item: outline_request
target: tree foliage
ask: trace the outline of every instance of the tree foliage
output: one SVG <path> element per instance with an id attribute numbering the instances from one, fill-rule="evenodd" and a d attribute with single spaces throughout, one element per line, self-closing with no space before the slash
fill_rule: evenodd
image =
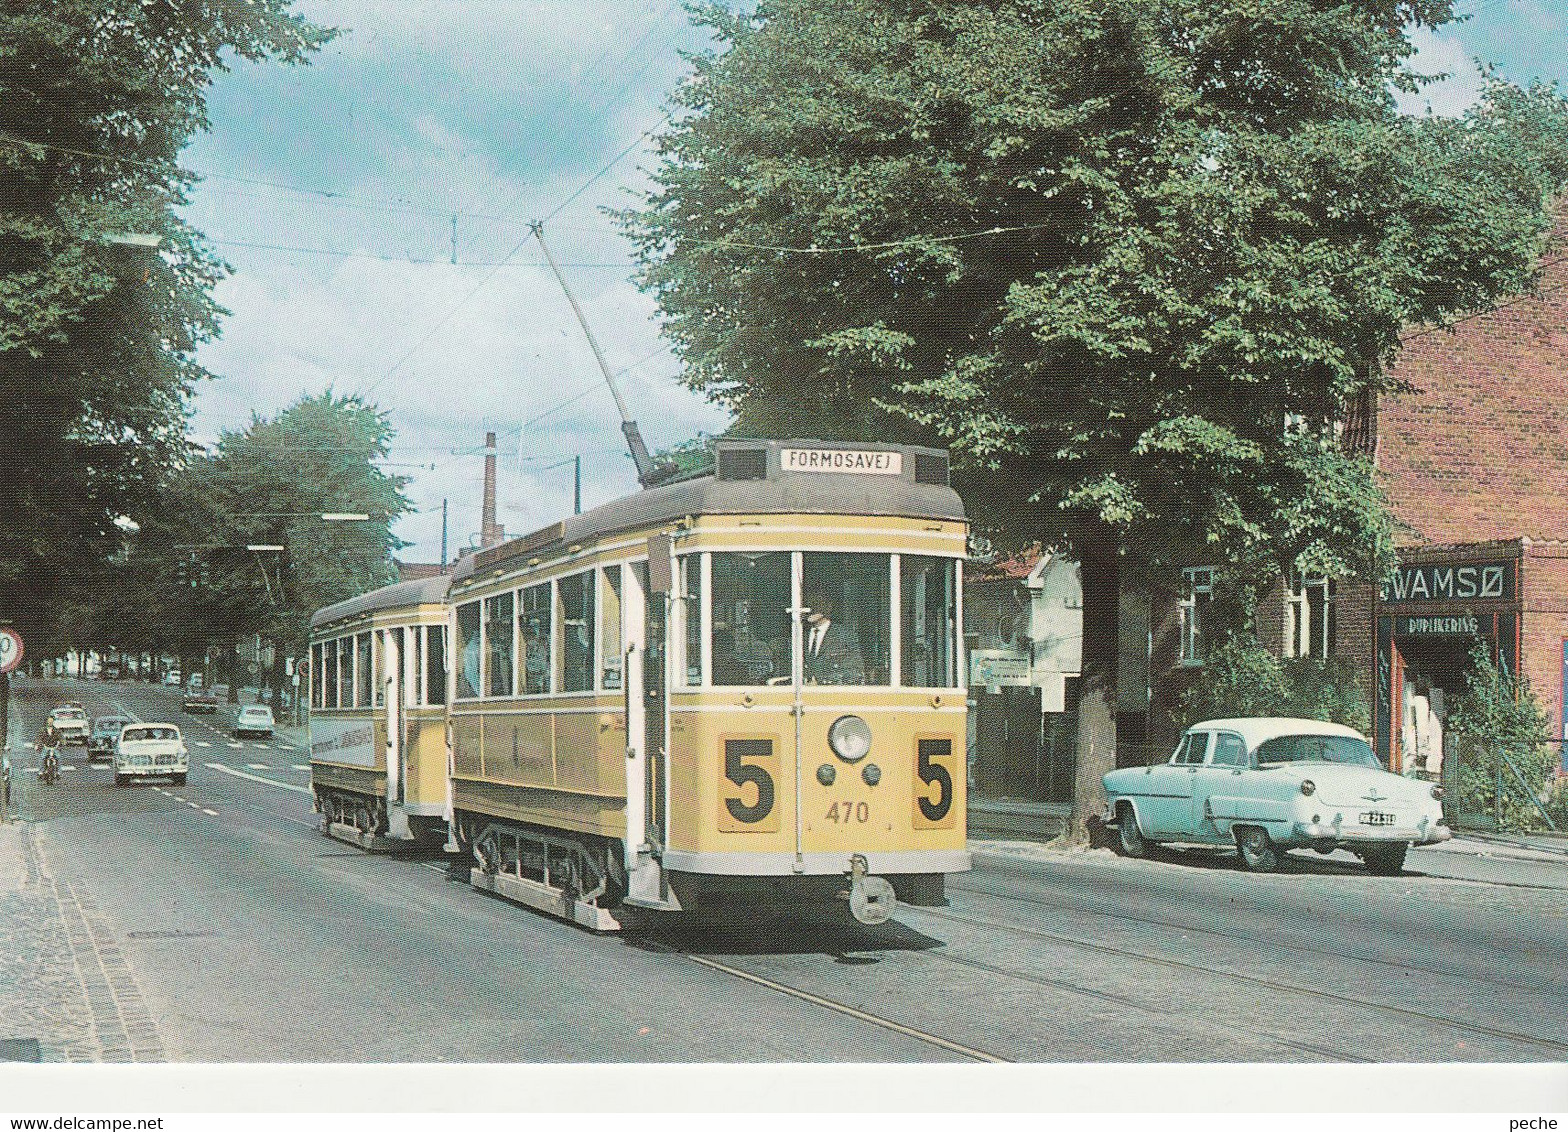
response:
<path id="1" fill-rule="evenodd" d="M 271 419 L 254 418 L 247 430 L 224 433 L 213 452 L 193 458 L 171 484 L 165 509 L 139 532 L 132 558 L 148 571 L 154 588 L 152 603 L 171 612 L 170 631 L 183 651 L 200 653 L 212 645 L 227 646 L 255 634 L 276 645 L 281 655 L 303 655 L 313 611 L 397 580 L 393 552 L 404 544 L 390 533 L 394 520 L 408 509 L 403 477 L 387 475 L 374 462 L 385 457 L 393 434 L 386 415 L 358 398 L 327 393 L 304 397 Z M 369 520 L 325 521 L 323 514 L 368 514 Z M 281 551 L 246 549 L 257 546 L 281 546 Z"/>
<path id="2" fill-rule="evenodd" d="M 1500 816 L 1502 828 L 1521 830 L 1545 826 L 1530 796 L 1545 800 L 1560 754 L 1545 741 L 1551 736 L 1548 718 L 1524 677 L 1512 674 L 1495 661 L 1488 646 L 1478 642 L 1471 650 L 1465 690 L 1453 700 L 1444 725 L 1457 740 L 1458 758 L 1452 767 L 1445 758 L 1445 778 L 1454 796 L 1450 804 L 1462 815 Z"/>
<path id="3" fill-rule="evenodd" d="M 78 591 L 120 547 L 123 533 L 114 520 L 150 506 L 167 471 L 184 459 L 185 396 L 205 373 L 193 358 L 196 346 L 216 333 L 219 314 L 210 289 L 225 267 L 176 212 L 194 179 L 178 165 L 178 152 L 206 124 L 204 90 L 227 56 L 299 62 L 331 35 L 290 12 L 292 0 L 155 0 L 0 0 L 0 399 L 0 612 L 44 640 L 63 595 Z M 157 252 L 115 245 L 111 237 L 126 233 L 156 235 L 163 241 Z"/>
<path id="4" fill-rule="evenodd" d="M 1489 82 L 1480 104 L 1460 120 L 1400 116 L 1391 88 L 1412 89 L 1410 27 L 1439 27 L 1455 18 L 1449 0 L 1282 0 L 1260 5 L 1171 0 L 764 0 L 749 14 L 701 8 L 719 43 L 678 91 L 649 196 L 622 216 L 692 387 L 737 411 L 743 432 L 945 441 L 974 520 L 1003 548 L 1039 542 L 1074 549 L 1085 566 L 1085 702 L 1114 688 L 1116 573 L 1194 561 L 1378 575 L 1392 563 L 1390 527 L 1369 460 L 1336 443 L 1333 424 L 1367 391 L 1386 388 L 1402 330 L 1476 309 L 1529 286 L 1549 233 L 1548 201 L 1568 176 L 1568 115 L 1554 90 Z M 1105 733 L 1079 737 L 1108 766 L 1115 742 Z M 1081 788 L 1096 789 L 1097 768 L 1082 766 Z M 1114 727 L 1103 704 L 1093 727 Z"/>

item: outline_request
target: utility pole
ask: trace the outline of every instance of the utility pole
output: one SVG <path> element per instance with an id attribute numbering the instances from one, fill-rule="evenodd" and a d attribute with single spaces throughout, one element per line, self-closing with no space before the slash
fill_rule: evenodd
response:
<path id="1" fill-rule="evenodd" d="M 574 514 L 581 514 L 581 503 L 581 454 L 574 456 Z"/>
<path id="2" fill-rule="evenodd" d="M 530 226 L 589 343 L 594 356 L 609 387 L 622 420 L 622 429 L 635 466 L 640 485 L 645 489 L 657 484 L 659 471 L 648 452 L 637 425 L 631 416 L 613 375 L 577 301 L 544 240 L 541 222 L 533 222 Z"/>
<path id="3" fill-rule="evenodd" d="M 446 574 L 448 567 L 448 500 L 443 497 L 442 507 L 441 551 L 440 560 L 442 574 Z"/>

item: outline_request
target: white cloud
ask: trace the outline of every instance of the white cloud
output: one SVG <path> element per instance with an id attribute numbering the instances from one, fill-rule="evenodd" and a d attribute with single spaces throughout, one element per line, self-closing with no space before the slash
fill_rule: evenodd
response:
<path id="1" fill-rule="evenodd" d="M 1395 92 L 1398 109 L 1405 114 L 1432 114 L 1445 117 L 1459 117 L 1477 101 L 1482 89 L 1482 80 L 1473 56 L 1453 31 L 1413 27 L 1410 34 L 1411 41 L 1417 48 L 1417 54 L 1407 62 L 1407 70 L 1419 75 L 1444 75 L 1448 76 L 1426 84 L 1417 93 Z"/>

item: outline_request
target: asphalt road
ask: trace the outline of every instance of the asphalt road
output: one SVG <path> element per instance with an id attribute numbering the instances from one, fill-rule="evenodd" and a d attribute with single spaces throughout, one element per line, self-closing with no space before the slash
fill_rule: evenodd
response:
<path id="1" fill-rule="evenodd" d="M 60 783 L 48 788 L 21 772 L 18 802 L 46 868 L 90 904 L 88 915 L 131 974 L 138 1003 L 156 1026 L 160 1051 L 172 1061 L 1330 1061 L 1563 1061 L 1568 1055 L 1568 881 L 1540 884 L 1540 870 L 1494 870 L 1486 883 L 1423 874 L 1418 853 L 1407 876 L 1380 879 L 1338 862 L 1296 858 L 1278 875 L 1246 874 L 1228 854 L 1167 853 L 1143 862 L 1100 854 L 977 855 L 975 871 L 951 882 L 947 909 L 902 908 L 892 924 L 865 930 L 848 920 L 783 918 L 710 925 L 648 920 L 619 935 L 596 936 L 454 884 L 443 861 L 369 856 L 321 837 L 309 804 L 307 754 L 284 741 L 233 740 L 223 717 L 182 717 L 175 691 L 126 683 L 26 682 L 16 691 L 26 735 L 58 701 L 80 699 L 94 716 L 112 709 L 181 724 L 193 751 L 189 784 L 113 787 L 111 772 L 72 750 Z M 11 752 L 21 770 L 31 753 Z"/>

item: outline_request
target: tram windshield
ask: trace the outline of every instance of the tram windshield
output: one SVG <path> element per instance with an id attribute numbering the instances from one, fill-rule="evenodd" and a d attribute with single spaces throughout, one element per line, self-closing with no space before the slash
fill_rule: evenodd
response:
<path id="1" fill-rule="evenodd" d="M 892 560 L 888 554 L 802 552 L 799 590 L 805 608 L 801 628 L 803 683 L 831 686 L 891 685 L 892 679 Z M 751 686 L 787 683 L 791 678 L 791 631 L 792 555 L 787 552 L 714 552 L 711 556 L 711 684 L 718 686 Z M 952 559 L 904 555 L 900 570 L 903 685 L 913 687 L 956 687 L 957 570 Z M 686 571 L 695 577 L 698 555 L 687 558 Z M 696 622 L 696 612 L 688 612 L 689 625 Z"/>

